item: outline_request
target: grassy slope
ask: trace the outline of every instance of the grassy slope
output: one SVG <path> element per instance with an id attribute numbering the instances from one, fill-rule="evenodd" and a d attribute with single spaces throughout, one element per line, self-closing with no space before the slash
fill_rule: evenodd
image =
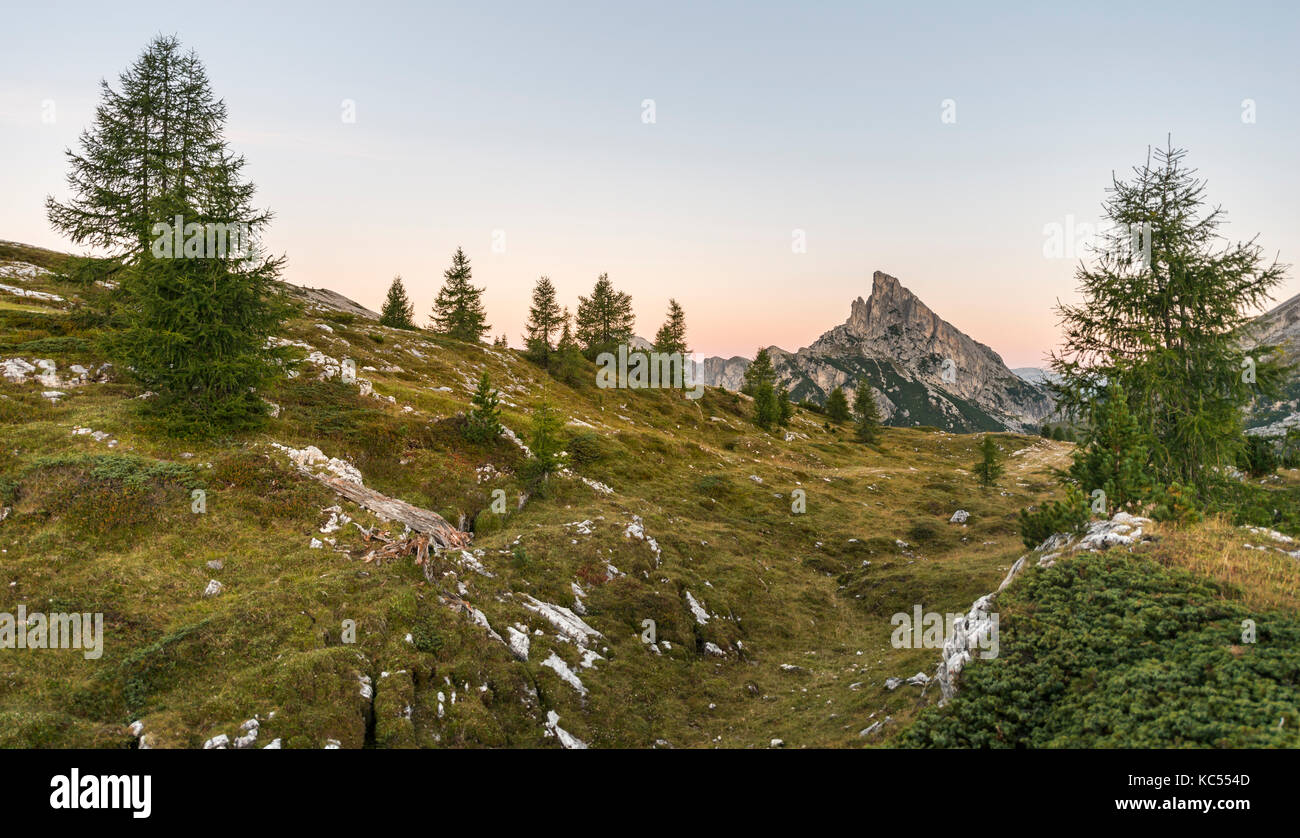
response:
<path id="1" fill-rule="evenodd" d="M 196 746 L 256 715 L 263 719 L 259 744 L 281 737 L 286 747 L 484 745 L 555 746 L 543 729 L 547 710 L 558 712 L 561 726 L 594 746 L 765 746 L 776 737 L 795 747 L 885 743 L 936 695 L 883 688 L 885 678 L 933 670 L 935 651 L 892 649 L 890 616 L 920 603 L 928 610 L 961 611 L 998 582 L 1022 551 L 1015 525 L 1015 511 L 1053 491 L 1048 468 L 1064 463 L 1071 446 L 1007 434 L 994 437 L 1010 457 L 1000 489 L 980 490 L 967 470 L 981 437 L 889 428 L 879 448 L 864 448 L 800 411 L 789 443 L 752 427 L 744 398 L 713 388 L 697 403 L 673 393 L 577 390 L 557 383 L 513 353 L 382 328 L 321 310 L 285 325 L 284 336 L 356 364 L 391 405 L 338 382 L 321 382 L 311 364 L 267 394 L 282 413 L 256 436 L 225 444 L 182 443 L 146 435 L 134 419 L 133 388 L 123 383 L 89 384 L 51 405 L 36 384 L 0 384 L 0 492 L 14 513 L 0 527 L 0 610 L 103 611 L 105 655 L 89 662 L 76 651 L 0 651 L 0 745 L 130 746 L 123 725 L 140 717 L 155 746 Z M 475 545 L 492 577 L 472 573 L 449 556 L 435 559 L 444 584 L 432 586 L 409 558 L 369 564 L 356 526 L 334 534 L 339 548 L 309 549 L 335 502 L 366 526 L 376 520 L 290 469 L 271 443 L 314 446 L 356 464 L 370 487 L 477 525 Z M 545 396 L 568 418 L 595 426 L 603 457 L 577 471 L 614 488 L 609 496 L 566 478 L 516 511 L 522 453 L 507 441 L 481 448 L 461 441 L 455 420 L 483 368 L 504 392 L 507 425 L 526 437 L 528 410 Z M 53 358 L 61 368 L 100 361 L 63 309 L 0 298 L 0 357 Z M 571 607 L 575 580 L 583 586 L 589 623 L 604 634 L 594 668 L 580 668 L 578 651 L 520 603 L 523 594 Z M 535 631 L 529 663 L 518 662 L 456 605 L 463 596 L 502 636 L 513 623 Z M 540 663 L 553 651 L 575 669 L 589 693 L 584 698 Z M 43 280 L 21 284 L 72 298 L 106 292 Z M 648 544 L 623 534 L 635 514 L 663 551 L 658 563 Z M 655 656 L 639 639 L 646 618 L 672 647 Z M 886 715 L 899 722 L 868 741 L 857 731 Z M 486 511 L 495 487 L 512 499 L 506 517 Z M 687 590 L 714 616 L 702 627 L 690 615 Z M 207 514 L 191 513 L 189 490 L 207 490 Z M 76 425 L 110 433 L 116 445 L 71 433 Z M 807 514 L 791 514 L 791 491 L 807 492 Z M 340 642 L 343 620 L 357 622 L 356 644 Z M 971 511 L 967 527 L 947 523 L 956 508 Z M 201 595 L 210 578 L 226 586 L 217 598 Z M 362 696 L 362 674 L 375 684 L 373 702 Z M 706 641 L 727 651 L 724 659 L 703 654 Z M 480 482 L 479 468 L 490 462 L 500 474 Z M 565 525 L 592 520 L 589 536 Z M 624 574 L 605 581 L 607 562 Z"/>

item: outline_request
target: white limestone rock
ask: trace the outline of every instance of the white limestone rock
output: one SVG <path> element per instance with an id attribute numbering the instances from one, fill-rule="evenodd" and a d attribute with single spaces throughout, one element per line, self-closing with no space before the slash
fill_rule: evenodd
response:
<path id="1" fill-rule="evenodd" d="M 697 624 L 702 626 L 708 623 L 710 616 L 705 608 L 694 597 L 688 590 L 685 594 L 688 606 Z"/>
<path id="2" fill-rule="evenodd" d="M 562 658 L 552 651 L 549 656 L 541 665 L 551 669 L 564 681 L 574 688 L 581 696 L 586 697 L 587 690 L 579 678 Z"/>
<path id="3" fill-rule="evenodd" d="M 530 645 L 530 639 L 528 634 L 513 627 L 507 627 L 507 631 L 509 640 L 507 645 L 513 655 L 521 661 L 528 661 Z"/>
<path id="4" fill-rule="evenodd" d="M 553 735 L 558 739 L 562 747 L 566 749 L 588 749 L 587 744 L 559 726 L 559 715 L 552 709 L 547 714 L 546 731 L 547 735 Z"/>
<path id="5" fill-rule="evenodd" d="M 530 595 L 524 594 L 522 603 L 524 607 L 543 617 L 555 627 L 561 636 L 565 637 L 576 645 L 585 648 L 588 642 L 598 637 L 604 637 L 601 633 L 590 626 L 571 610 L 567 608 L 538 600 Z"/>

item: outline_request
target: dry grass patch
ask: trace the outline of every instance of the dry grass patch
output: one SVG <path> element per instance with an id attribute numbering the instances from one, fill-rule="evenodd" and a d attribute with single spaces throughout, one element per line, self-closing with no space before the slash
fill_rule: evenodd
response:
<path id="1" fill-rule="evenodd" d="M 1300 609 L 1300 560 L 1274 549 L 1300 550 L 1300 543 L 1282 544 L 1265 535 L 1234 526 L 1219 518 L 1191 527 L 1156 526 L 1155 531 L 1162 538 L 1151 556 L 1166 566 L 1178 566 L 1226 585 L 1226 596 L 1238 596 L 1243 603 L 1254 610 Z"/>

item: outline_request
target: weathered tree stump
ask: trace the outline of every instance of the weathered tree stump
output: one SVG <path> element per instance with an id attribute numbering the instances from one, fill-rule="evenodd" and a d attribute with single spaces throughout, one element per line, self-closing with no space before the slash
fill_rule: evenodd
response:
<path id="1" fill-rule="evenodd" d="M 459 530 L 435 512 L 389 497 L 355 482 L 323 474 L 315 474 L 316 479 L 342 496 L 386 520 L 403 524 L 412 530 L 428 536 L 439 549 L 461 549 L 470 545 L 472 534 Z"/>

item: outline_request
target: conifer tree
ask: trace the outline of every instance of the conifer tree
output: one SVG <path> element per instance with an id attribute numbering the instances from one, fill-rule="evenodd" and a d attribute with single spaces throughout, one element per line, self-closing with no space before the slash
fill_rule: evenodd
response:
<path id="1" fill-rule="evenodd" d="M 560 334 L 555 351 L 551 357 L 548 369 L 553 378 L 576 387 L 580 382 L 584 360 L 571 330 L 571 314 L 566 306 L 562 311 L 560 321 Z"/>
<path id="2" fill-rule="evenodd" d="M 472 407 L 467 415 L 463 434 L 468 441 L 481 443 L 496 439 L 502 432 L 499 404 L 500 398 L 499 392 L 491 387 L 488 374 L 483 372 L 471 400 Z"/>
<path id="3" fill-rule="evenodd" d="M 1239 465 L 1250 477 L 1261 478 L 1271 474 L 1285 461 L 1285 456 L 1279 457 L 1273 439 L 1252 435 L 1247 439 L 1245 448 L 1240 456 Z M 1285 455 L 1285 441 L 1282 448 Z"/>
<path id="4" fill-rule="evenodd" d="M 605 351 L 614 351 L 618 344 L 626 341 L 632 336 L 635 319 L 631 309 L 631 299 L 628 294 L 615 290 L 607 274 L 601 273 L 590 297 L 580 296 L 576 318 L 575 335 L 590 359 Z"/>
<path id="5" fill-rule="evenodd" d="M 401 276 L 397 274 L 391 284 L 381 311 L 380 324 L 393 328 L 412 330 L 416 328 L 414 321 L 414 312 L 412 304 L 407 296 Z"/>
<path id="6" fill-rule="evenodd" d="M 875 443 L 879 437 L 881 422 L 881 415 L 871 387 L 865 380 L 859 380 L 854 400 L 854 408 L 856 427 L 856 435 L 858 440 L 865 443 Z"/>
<path id="7" fill-rule="evenodd" d="M 553 351 L 552 336 L 563 328 L 567 328 L 567 323 L 561 324 L 561 310 L 556 300 L 556 290 L 548 277 L 542 276 L 535 285 L 524 337 L 526 351 L 529 358 L 543 365 L 548 363 Z"/>
<path id="8" fill-rule="evenodd" d="M 255 390 L 280 373 L 275 363 L 280 352 L 267 349 L 267 339 L 287 311 L 277 278 L 284 259 L 266 257 L 257 246 L 258 233 L 270 222 L 271 214 L 251 207 L 255 187 L 243 177 L 244 158 L 232 153 L 224 137 L 226 106 L 213 94 L 202 63 L 173 37 L 157 37 L 120 77 L 117 89 L 101 81 L 101 99 L 91 126 L 80 135 L 80 152 L 68 151 L 70 200 L 46 199 L 47 214 L 52 226 L 76 243 L 103 248 L 122 269 L 115 324 L 121 326 L 105 342 L 117 365 L 155 396 L 140 403 L 168 431 L 184 435 L 210 436 L 246 430 L 263 422 L 268 407 Z"/>
<path id="9" fill-rule="evenodd" d="M 1083 430 L 1083 442 L 1074 454 L 1073 463 L 1068 471 L 1070 477 L 1089 497 L 1096 498 L 1095 491 L 1102 490 L 1108 517 L 1114 510 L 1131 509 L 1147 497 L 1150 490 L 1146 475 L 1149 464 L 1149 449 L 1144 431 L 1130 411 L 1127 396 L 1119 382 L 1113 382 L 1089 404 L 1088 421 Z"/>
<path id="10" fill-rule="evenodd" d="M 756 397 L 757 390 L 765 384 L 776 385 L 776 375 L 767 349 L 759 348 L 756 353 L 756 357 L 746 370 L 742 381 L 741 392 L 752 397 Z"/>
<path id="11" fill-rule="evenodd" d="M 444 273 L 444 283 L 435 300 L 433 316 L 436 331 L 456 340 L 472 343 L 479 343 L 490 328 L 486 321 L 486 314 L 481 298 L 484 289 L 472 285 L 472 270 L 468 259 L 459 246 L 453 256 L 452 264 Z"/>
<path id="12" fill-rule="evenodd" d="M 778 398 L 774 385 L 768 382 L 760 385 L 754 395 L 755 409 L 754 420 L 756 425 L 765 430 L 769 430 L 779 421 L 780 411 Z"/>
<path id="13" fill-rule="evenodd" d="M 560 336 L 557 342 L 557 349 L 568 349 L 577 347 L 577 343 L 571 327 L 572 319 L 570 312 L 567 306 L 562 309 L 560 321 Z"/>
<path id="14" fill-rule="evenodd" d="M 794 406 L 787 388 L 781 387 L 777 393 L 778 409 L 778 414 L 777 421 L 780 426 L 788 426 L 791 419 L 794 413 Z"/>
<path id="15" fill-rule="evenodd" d="M 826 415 L 833 422 L 842 424 L 850 419 L 850 412 L 847 399 L 841 387 L 837 386 L 829 395 L 826 404 Z"/>
<path id="16" fill-rule="evenodd" d="M 1065 335 L 1063 348 L 1052 356 L 1051 368 L 1061 380 L 1054 386 L 1063 409 L 1076 416 L 1086 414 L 1086 404 L 1115 383 L 1122 385 L 1133 418 L 1149 432 L 1151 476 L 1158 485 L 1182 484 L 1204 498 L 1220 467 L 1232 464 L 1242 443 L 1241 410 L 1256 395 L 1274 393 L 1280 370 L 1276 364 L 1261 357 L 1247 358 L 1242 339 L 1245 326 L 1284 277 L 1285 265 L 1266 263 L 1255 240 L 1226 244 L 1218 231 L 1222 221 L 1221 209 L 1206 204 L 1205 183 L 1184 165 L 1185 150 L 1160 149 L 1125 182 L 1115 178 L 1104 208 L 1113 230 L 1091 264 L 1080 265 L 1076 273 L 1083 302 L 1058 307 Z M 1242 374 L 1253 365 L 1254 376 Z"/>
<path id="17" fill-rule="evenodd" d="M 678 302 L 674 299 L 670 299 L 667 318 L 656 334 L 653 349 L 658 353 L 687 355 L 689 351 L 686 340 L 686 328 L 684 311 Z"/>
<path id="18" fill-rule="evenodd" d="M 985 435 L 980 447 L 981 460 L 971 468 L 982 486 L 992 486 L 1005 470 L 999 461 L 999 451 L 992 437 Z"/>
<path id="19" fill-rule="evenodd" d="M 560 417 L 549 401 L 543 400 L 534 409 L 532 419 L 532 431 L 529 444 L 533 456 L 528 465 L 529 476 L 535 481 L 544 481 L 547 477 L 563 468 L 562 443 L 559 436 L 562 426 Z"/>

